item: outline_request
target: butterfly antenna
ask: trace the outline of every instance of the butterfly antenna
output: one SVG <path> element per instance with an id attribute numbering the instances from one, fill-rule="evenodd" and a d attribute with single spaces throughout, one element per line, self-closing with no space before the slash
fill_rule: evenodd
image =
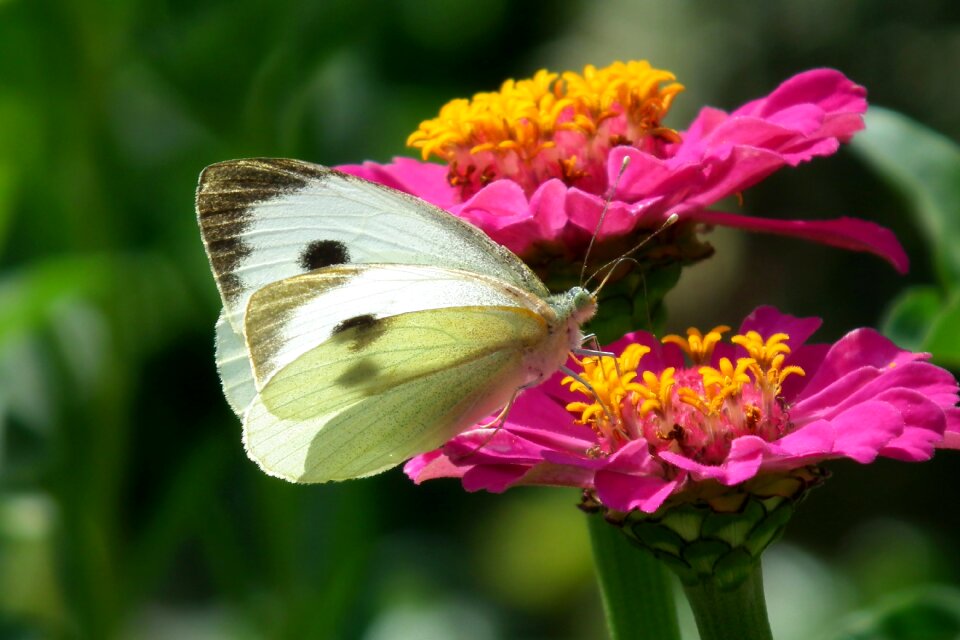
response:
<path id="1" fill-rule="evenodd" d="M 606 283 L 620 263 L 627 261 L 631 261 L 638 265 L 638 261 L 629 256 L 639 250 L 661 233 L 677 222 L 679 218 L 679 214 L 673 213 L 654 231 L 648 235 L 629 250 L 616 259 L 612 260 L 598 268 L 586 281 L 583 286 L 584 286 L 596 277 L 600 273 L 609 268 L 602 281 L 593 294 L 597 295 Z"/>
<path id="2" fill-rule="evenodd" d="M 579 282 L 583 283 L 586 269 L 590 255 L 612 200 L 619 186 L 621 179 L 630 163 L 630 156 L 624 156 L 619 170 L 617 176 L 605 202 L 596 226 L 589 243 L 583 260 Z"/>
<path id="3" fill-rule="evenodd" d="M 641 280 L 643 288 L 644 304 L 648 323 L 647 325 L 651 332 L 653 332 L 653 324 L 649 300 L 649 296 L 645 274 L 641 270 Z"/>

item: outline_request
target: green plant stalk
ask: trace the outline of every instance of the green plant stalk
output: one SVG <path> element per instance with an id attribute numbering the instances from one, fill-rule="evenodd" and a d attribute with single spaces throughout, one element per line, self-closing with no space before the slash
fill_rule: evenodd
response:
<path id="1" fill-rule="evenodd" d="M 601 517 L 595 515 L 587 517 L 598 581 L 611 640 L 680 640 L 679 629 L 672 587 L 664 566 L 648 552 L 630 543 L 617 527 L 612 526 Z"/>
<path id="2" fill-rule="evenodd" d="M 763 589 L 761 565 L 759 561 L 754 564 L 747 578 L 732 588 L 721 588 L 714 582 L 708 580 L 683 586 L 696 620 L 701 640 L 773 640 L 768 619 Z"/>

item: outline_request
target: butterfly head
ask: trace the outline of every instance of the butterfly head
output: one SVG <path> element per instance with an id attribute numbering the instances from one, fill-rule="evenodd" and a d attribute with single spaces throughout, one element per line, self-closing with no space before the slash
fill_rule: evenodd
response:
<path id="1" fill-rule="evenodd" d="M 572 318 L 576 320 L 578 324 L 582 324 L 590 319 L 595 315 L 597 308 L 597 299 L 594 293 L 582 287 L 574 287 L 568 293 L 571 300 Z"/>
<path id="2" fill-rule="evenodd" d="M 597 308 L 597 299 L 594 293 L 583 287 L 575 286 L 564 293 L 551 295 L 548 299 L 548 303 L 554 310 L 559 318 L 568 322 L 573 326 L 578 327 L 589 320 L 595 315 Z"/>

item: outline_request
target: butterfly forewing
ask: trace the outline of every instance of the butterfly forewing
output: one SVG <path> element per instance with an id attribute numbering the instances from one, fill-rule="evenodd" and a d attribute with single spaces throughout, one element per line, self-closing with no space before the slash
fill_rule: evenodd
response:
<path id="1" fill-rule="evenodd" d="M 387 263 L 440 266 L 469 271 L 497 278 L 541 298 L 549 293 L 532 272 L 510 252 L 495 243 L 476 228 L 435 207 L 403 193 L 326 168 L 301 161 L 280 159 L 249 159 L 219 163 L 206 168 L 199 179 L 196 202 L 201 231 L 224 304 L 227 320 L 239 332 L 247 302 L 253 292 L 273 282 L 324 267 L 348 264 Z"/>

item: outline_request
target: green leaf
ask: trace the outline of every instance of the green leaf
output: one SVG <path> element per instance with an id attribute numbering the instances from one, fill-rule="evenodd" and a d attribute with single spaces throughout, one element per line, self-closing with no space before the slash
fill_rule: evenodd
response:
<path id="1" fill-rule="evenodd" d="M 38 161 L 41 135 L 41 125 L 36 106 L 22 96 L 5 88 L 0 90 L 0 251 L 5 247 L 9 229 L 14 213 L 16 201 L 22 186 L 22 180 L 25 168 Z"/>
<path id="2" fill-rule="evenodd" d="M 28 268 L 15 272 L 0 279 L 0 346 L 13 337 L 47 322 L 60 304 L 66 300 L 88 297 L 104 291 L 110 281 L 108 262 L 95 258 L 52 258 L 44 261 L 36 261 Z"/>
<path id="3" fill-rule="evenodd" d="M 896 112 L 872 106 L 866 117 L 866 130 L 854 139 L 852 147 L 865 161 L 906 195 L 913 209 L 922 230 L 931 246 L 935 265 L 941 282 L 950 289 L 960 286 L 960 211 L 960 145 Z"/>
<path id="4" fill-rule="evenodd" d="M 931 353 L 938 364 L 948 367 L 960 367 L 960 334 L 956 331 L 960 324 L 960 289 L 945 300 L 941 291 L 932 286 L 918 286 L 906 290 L 891 304 L 881 325 L 883 333 L 902 348 L 912 351 L 922 351 Z"/>
<path id="5" fill-rule="evenodd" d="M 901 292 L 888 308 L 881 324 L 882 332 L 902 348 L 912 351 L 919 351 L 923 349 L 932 324 L 942 305 L 942 294 L 938 287 L 928 286 L 915 286 Z"/>
<path id="6" fill-rule="evenodd" d="M 878 603 L 857 613 L 839 625 L 837 630 L 829 636 L 829 640 L 953 640 L 960 635 L 960 591 L 954 588 L 941 586 L 933 586 L 920 589 L 912 589 L 894 594 Z"/>
<path id="7" fill-rule="evenodd" d="M 960 290 L 958 290 L 943 306 L 932 320 L 929 332 L 923 345 L 923 350 L 932 353 L 936 362 L 941 365 L 952 368 L 960 367 L 960 333 L 957 329 L 960 325 Z"/>

